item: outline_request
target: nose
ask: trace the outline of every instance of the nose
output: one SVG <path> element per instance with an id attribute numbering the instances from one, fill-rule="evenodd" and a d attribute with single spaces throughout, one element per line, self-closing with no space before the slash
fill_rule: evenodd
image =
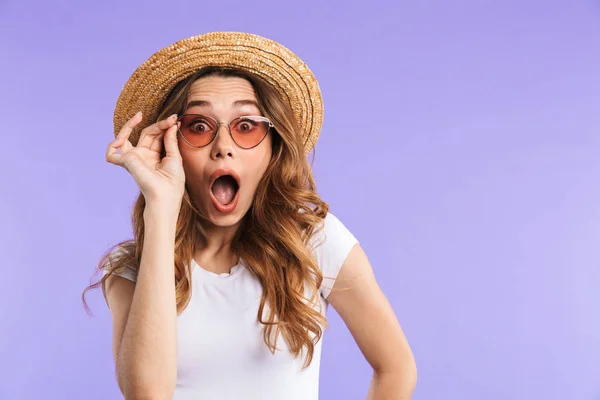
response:
<path id="1" fill-rule="evenodd" d="M 212 159 L 216 160 L 220 158 L 235 158 L 236 154 L 235 144 L 229 132 L 227 125 L 221 122 L 217 128 L 217 135 L 214 140 L 213 145 L 211 151 L 211 155 Z"/>

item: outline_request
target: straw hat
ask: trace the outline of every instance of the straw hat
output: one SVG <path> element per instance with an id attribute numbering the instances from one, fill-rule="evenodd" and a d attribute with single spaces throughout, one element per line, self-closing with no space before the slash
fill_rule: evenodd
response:
<path id="1" fill-rule="evenodd" d="M 128 119 L 141 110 L 143 114 L 143 120 L 130 135 L 130 141 L 135 146 L 143 128 L 153 123 L 152 119 L 174 85 L 201 68 L 209 66 L 236 67 L 257 75 L 273 86 L 283 99 L 288 102 L 301 128 L 302 139 L 307 154 L 312 150 L 318 138 L 322 124 L 323 114 L 323 102 L 318 82 L 304 62 L 287 48 L 272 40 L 252 34 L 237 32 L 211 32 L 180 40 L 158 51 L 137 68 L 125 84 L 117 101 L 114 112 L 114 133 L 115 137 Z"/>

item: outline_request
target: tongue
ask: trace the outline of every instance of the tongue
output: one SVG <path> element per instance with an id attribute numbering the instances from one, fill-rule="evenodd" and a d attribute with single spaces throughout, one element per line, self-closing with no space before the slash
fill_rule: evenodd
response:
<path id="1" fill-rule="evenodd" d="M 220 203 L 225 205 L 231 202 L 235 196 L 237 190 L 237 186 L 235 180 L 230 176 L 224 176 L 217 179 L 213 184 L 212 191 L 215 197 Z"/>

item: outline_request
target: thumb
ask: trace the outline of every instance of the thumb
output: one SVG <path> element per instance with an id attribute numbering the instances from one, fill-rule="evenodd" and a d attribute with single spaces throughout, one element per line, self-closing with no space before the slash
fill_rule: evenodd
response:
<path id="1" fill-rule="evenodd" d="M 164 144 L 165 148 L 166 156 L 173 157 L 181 158 L 181 154 L 180 154 L 178 145 L 177 134 L 178 125 L 174 124 L 165 132 L 164 139 Z"/>

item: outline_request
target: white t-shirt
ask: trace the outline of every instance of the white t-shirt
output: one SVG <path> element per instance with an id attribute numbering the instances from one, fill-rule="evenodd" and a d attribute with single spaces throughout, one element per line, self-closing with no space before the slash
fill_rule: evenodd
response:
<path id="1" fill-rule="evenodd" d="M 218 399 L 279 400 L 309 400 L 318 399 L 319 371 L 322 339 L 315 346 L 312 364 L 302 372 L 304 352 L 295 360 L 282 336 L 277 339 L 277 350 L 273 356 L 263 340 L 263 325 L 258 322 L 257 317 L 262 291 L 261 283 L 245 268 L 242 260 L 227 273 L 218 274 L 204 270 L 192 259 L 193 266 L 190 303 L 178 317 L 178 369 L 174 400 Z M 328 213 L 325 219 L 323 228 L 312 237 L 310 242 L 319 245 L 313 250 L 324 277 L 335 278 L 350 251 L 358 241 L 334 214 Z M 321 310 L 324 315 L 328 305 L 327 298 L 335 279 L 323 279 L 320 291 Z M 135 270 L 128 269 L 119 275 L 136 282 Z"/>

